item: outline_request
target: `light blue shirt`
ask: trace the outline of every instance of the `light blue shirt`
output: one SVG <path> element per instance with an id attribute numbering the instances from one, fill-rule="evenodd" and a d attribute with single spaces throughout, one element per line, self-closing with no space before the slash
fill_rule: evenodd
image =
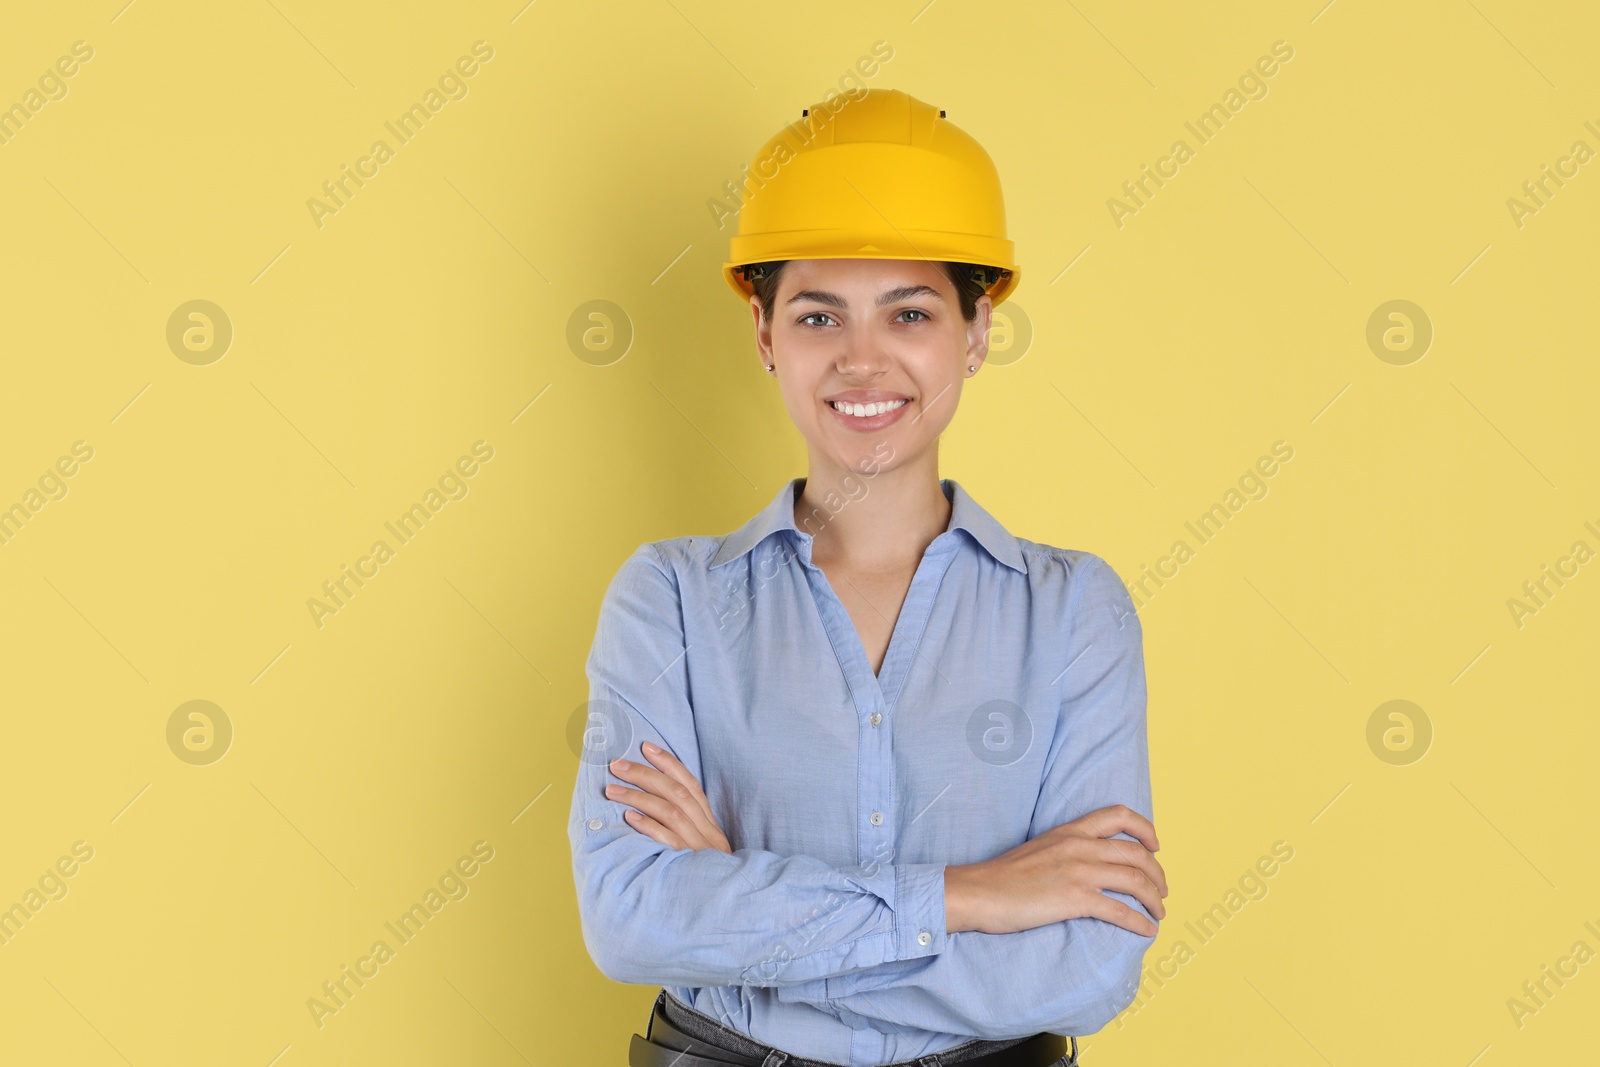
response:
<path id="1" fill-rule="evenodd" d="M 591 702 L 568 826 L 584 943 L 601 972 L 618 982 L 659 985 L 702 1014 L 794 1056 L 865 1067 L 928 1055 L 973 1039 L 1093 1034 L 1133 1001 L 1150 938 L 1090 916 L 1007 934 L 945 931 L 944 867 L 986 861 L 1089 811 L 1120 803 L 1151 818 L 1142 628 L 1123 583 L 1100 556 L 1014 537 L 951 479 L 940 480 L 953 514 L 921 558 L 877 676 L 849 614 L 812 558 L 813 534 L 795 526 L 793 507 L 806 479 L 794 478 L 748 523 L 728 536 L 688 536 L 641 544 L 609 582 L 587 664 Z M 612 757 L 641 762 L 646 739 L 669 750 L 697 777 L 734 852 L 667 848 L 623 821 L 630 805 L 604 797 Z M 1130 894 L 1107 891 L 1149 919 L 1148 911 Z M 832 517 L 824 509 L 803 524 L 816 531 Z"/>

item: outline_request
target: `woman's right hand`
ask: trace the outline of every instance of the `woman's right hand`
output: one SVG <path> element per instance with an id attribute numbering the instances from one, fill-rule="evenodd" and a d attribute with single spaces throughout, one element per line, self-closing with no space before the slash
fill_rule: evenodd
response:
<path id="1" fill-rule="evenodd" d="M 946 931 L 973 930 L 989 933 L 1010 933 L 1078 917 L 1097 917 L 1141 935 L 1154 937 L 1158 928 L 1135 909 L 1103 892 L 1108 889 L 1132 895 L 1157 919 L 1164 918 L 1167 886 L 1164 870 L 1151 854 L 1160 848 L 1152 822 L 1123 804 L 1100 809 L 1054 828 L 993 859 L 975 864 L 946 867 Z M 1118 831 L 1130 834 L 1137 842 L 1113 838 Z"/>

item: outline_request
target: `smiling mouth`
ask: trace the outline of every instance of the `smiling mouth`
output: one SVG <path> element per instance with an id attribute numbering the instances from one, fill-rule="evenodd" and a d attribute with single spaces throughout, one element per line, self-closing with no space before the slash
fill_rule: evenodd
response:
<path id="1" fill-rule="evenodd" d="M 828 401 L 829 406 L 840 413 L 860 418 L 869 418 L 893 411 L 909 403 L 907 399 L 869 403 L 851 403 L 835 401 Z"/>

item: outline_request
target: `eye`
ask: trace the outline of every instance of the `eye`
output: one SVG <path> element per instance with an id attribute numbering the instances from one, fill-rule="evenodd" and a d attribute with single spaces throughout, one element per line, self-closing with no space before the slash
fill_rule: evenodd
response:
<path id="1" fill-rule="evenodd" d="M 901 315 L 910 314 L 920 315 L 923 318 L 913 321 L 917 322 L 929 320 L 932 317 L 919 309 L 906 309 L 900 313 Z"/>
<path id="2" fill-rule="evenodd" d="M 813 328 L 822 328 L 807 322 L 807 320 L 818 317 L 831 318 L 827 313 L 819 312 L 813 312 L 800 317 L 797 321 L 799 324 Z"/>

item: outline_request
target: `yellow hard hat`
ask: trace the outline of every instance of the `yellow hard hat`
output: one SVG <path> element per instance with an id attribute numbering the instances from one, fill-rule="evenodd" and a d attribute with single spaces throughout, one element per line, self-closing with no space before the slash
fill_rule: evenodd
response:
<path id="1" fill-rule="evenodd" d="M 830 258 L 909 259 L 970 263 L 996 306 L 1010 294 L 1020 280 L 1012 241 L 1007 239 L 1001 186 L 995 163 L 976 140 L 944 118 L 944 112 L 897 90 L 871 89 L 808 108 L 804 116 L 772 137 L 756 155 L 746 180 L 747 194 L 722 272 L 728 283 L 746 302 L 753 293 L 744 267 L 762 262 Z"/>

